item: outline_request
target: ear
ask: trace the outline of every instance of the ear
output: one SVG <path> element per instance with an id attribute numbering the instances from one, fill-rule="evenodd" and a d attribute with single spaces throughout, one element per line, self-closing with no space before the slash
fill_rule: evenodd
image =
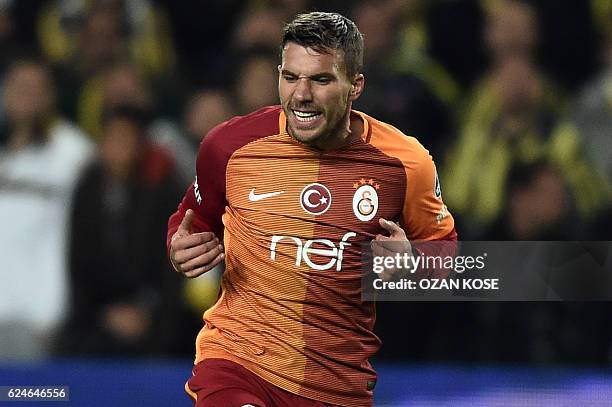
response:
<path id="1" fill-rule="evenodd" d="M 351 86 L 351 89 L 349 93 L 349 99 L 353 101 L 357 99 L 361 94 L 364 88 L 365 80 L 364 75 L 360 73 L 358 75 L 357 73 L 353 79 Z"/>

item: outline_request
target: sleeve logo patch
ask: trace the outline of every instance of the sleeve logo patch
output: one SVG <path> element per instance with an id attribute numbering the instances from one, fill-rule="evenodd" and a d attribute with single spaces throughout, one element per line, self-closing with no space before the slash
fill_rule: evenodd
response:
<path id="1" fill-rule="evenodd" d="M 198 183 L 197 176 L 195 177 L 194 186 L 194 194 L 198 205 L 200 205 L 202 201 L 201 193 L 200 192 Z"/>
<path id="2" fill-rule="evenodd" d="M 436 169 L 435 176 L 435 180 L 434 193 L 436 198 L 439 199 L 441 198 L 441 187 L 438 174 Z"/>
<path id="3" fill-rule="evenodd" d="M 449 214 L 447 207 L 443 204 L 437 216 L 436 215 L 436 220 L 437 224 L 440 224 Z"/>

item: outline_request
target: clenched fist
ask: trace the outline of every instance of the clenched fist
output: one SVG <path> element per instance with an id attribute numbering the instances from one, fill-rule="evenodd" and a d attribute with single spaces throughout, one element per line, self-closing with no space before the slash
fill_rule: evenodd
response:
<path id="1" fill-rule="evenodd" d="M 223 261 L 224 257 L 224 248 L 213 232 L 192 233 L 192 225 L 195 214 L 192 209 L 188 209 L 177 230 L 171 239 L 170 250 L 170 259 L 176 271 L 182 273 L 189 278 L 194 278 L 210 270 Z"/>

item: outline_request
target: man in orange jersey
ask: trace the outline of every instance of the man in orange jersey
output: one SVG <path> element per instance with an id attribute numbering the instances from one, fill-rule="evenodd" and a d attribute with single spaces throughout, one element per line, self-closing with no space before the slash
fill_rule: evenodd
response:
<path id="1" fill-rule="evenodd" d="M 380 347 L 380 341 L 373 332 L 375 305 L 361 299 L 362 255 L 364 245 L 372 241 L 401 241 L 409 253 L 410 241 L 456 240 L 453 219 L 442 202 L 434 164 L 425 147 L 396 129 L 350 107 L 364 89 L 362 36 L 353 22 L 338 14 L 317 12 L 300 15 L 284 27 L 279 70 L 279 90 L 281 106 L 271 106 L 220 124 L 202 142 L 196 164 L 196 178 L 169 222 L 168 241 L 169 255 L 176 270 L 191 278 L 202 274 L 224 260 L 226 266 L 217 303 L 203 315 L 205 323 L 197 338 L 195 365 L 186 389 L 198 406 L 371 406 L 376 375 L 368 360 Z"/>

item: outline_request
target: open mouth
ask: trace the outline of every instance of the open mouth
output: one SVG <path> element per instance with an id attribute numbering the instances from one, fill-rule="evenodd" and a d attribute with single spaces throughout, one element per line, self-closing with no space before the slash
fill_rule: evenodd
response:
<path id="1" fill-rule="evenodd" d="M 306 112 L 302 111 L 292 110 L 293 113 L 296 118 L 299 122 L 306 123 L 311 122 L 317 119 L 321 116 L 321 112 L 313 111 Z"/>

